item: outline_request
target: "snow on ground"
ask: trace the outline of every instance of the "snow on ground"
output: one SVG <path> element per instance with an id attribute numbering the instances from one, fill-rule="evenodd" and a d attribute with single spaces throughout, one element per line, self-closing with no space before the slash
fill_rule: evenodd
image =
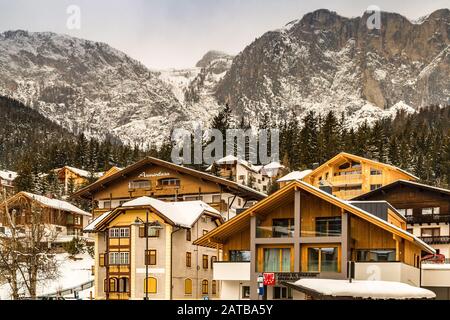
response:
<path id="1" fill-rule="evenodd" d="M 350 283 L 348 280 L 314 279 L 308 279 L 304 278 L 297 281 L 293 284 L 316 291 L 324 295 L 338 297 L 349 297 L 369 299 L 432 299 L 436 297 L 435 293 L 429 290 L 409 285 L 401 282 L 385 281 L 368 281 L 355 280 Z"/>
<path id="2" fill-rule="evenodd" d="M 64 253 L 62 254 L 57 254 L 56 258 L 60 266 L 60 277 L 56 280 L 44 283 L 40 283 L 38 287 L 38 295 L 44 295 L 53 293 L 65 289 L 69 289 L 90 281 L 94 280 L 94 276 L 92 276 L 91 266 L 94 265 L 94 259 L 88 254 L 81 254 L 76 256 L 77 260 L 73 260 L 69 258 L 69 254 Z M 10 288 L 8 284 L 2 284 L 0 287 L 0 300 L 6 300 L 10 299 Z M 89 297 L 89 291 L 94 289 L 93 288 L 86 290 L 79 296 Z"/>

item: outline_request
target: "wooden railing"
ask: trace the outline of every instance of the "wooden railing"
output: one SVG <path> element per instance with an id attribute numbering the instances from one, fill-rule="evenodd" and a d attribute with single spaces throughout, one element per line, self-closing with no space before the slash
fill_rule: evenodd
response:
<path id="1" fill-rule="evenodd" d="M 420 237 L 421 240 L 428 244 L 449 244 L 450 242 L 450 236 L 428 236 L 426 237 Z"/>
<path id="2" fill-rule="evenodd" d="M 437 214 L 425 215 L 422 214 L 418 215 L 406 216 L 407 223 L 411 224 L 416 223 L 449 223 L 450 221 L 450 215 L 448 214 Z"/>

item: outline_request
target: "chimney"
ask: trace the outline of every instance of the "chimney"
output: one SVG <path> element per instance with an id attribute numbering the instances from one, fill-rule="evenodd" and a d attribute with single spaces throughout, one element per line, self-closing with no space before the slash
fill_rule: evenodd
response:
<path id="1" fill-rule="evenodd" d="M 319 167 L 319 163 L 313 163 L 312 168 L 312 170 L 314 170 L 318 168 Z"/>

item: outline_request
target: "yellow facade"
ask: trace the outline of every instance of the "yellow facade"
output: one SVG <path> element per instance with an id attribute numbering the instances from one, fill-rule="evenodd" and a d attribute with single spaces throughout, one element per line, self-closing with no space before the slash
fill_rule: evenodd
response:
<path id="1" fill-rule="evenodd" d="M 398 180 L 409 180 L 416 181 L 416 177 L 400 169 L 390 165 L 346 153 L 341 153 L 325 163 L 306 176 L 303 180 L 304 181 L 316 187 L 327 187 L 331 188 L 332 194 L 342 199 L 348 200 Z"/>

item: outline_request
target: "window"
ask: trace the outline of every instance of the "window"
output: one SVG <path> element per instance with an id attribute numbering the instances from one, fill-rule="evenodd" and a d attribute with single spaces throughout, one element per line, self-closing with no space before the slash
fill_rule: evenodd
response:
<path id="1" fill-rule="evenodd" d="M 157 263 L 157 251 L 155 250 L 148 250 L 147 252 L 146 250 L 145 265 L 156 265 Z"/>
<path id="2" fill-rule="evenodd" d="M 212 198 L 212 203 L 220 203 L 221 201 L 221 196 L 219 195 L 213 195 Z"/>
<path id="3" fill-rule="evenodd" d="M 180 186 L 180 180 L 175 178 L 169 178 L 165 179 L 162 179 L 158 181 L 158 185 L 161 186 Z"/>
<path id="4" fill-rule="evenodd" d="M 245 299 L 249 299 L 250 297 L 250 286 L 243 286 L 242 289 L 242 298 Z"/>
<path id="5" fill-rule="evenodd" d="M 217 291 L 217 284 L 215 280 L 212 280 L 211 294 L 214 295 L 216 295 Z"/>
<path id="6" fill-rule="evenodd" d="M 402 215 L 407 216 L 412 216 L 413 214 L 413 209 L 398 209 L 398 210 Z"/>
<path id="7" fill-rule="evenodd" d="M 118 287 L 118 292 L 123 292 L 121 293 L 129 292 L 129 282 L 128 278 L 124 277 L 122 278 L 120 278 L 118 282 L 119 286 Z"/>
<path id="8" fill-rule="evenodd" d="M 157 293 L 157 279 L 152 277 L 151 277 L 144 279 L 144 293 L 155 294 Z"/>
<path id="9" fill-rule="evenodd" d="M 215 262 L 217 261 L 217 257 L 216 256 L 212 256 L 211 259 L 211 269 L 213 269 L 214 263 Z"/>
<path id="10" fill-rule="evenodd" d="M 264 259 L 263 272 L 291 272 L 291 248 L 264 248 L 263 251 Z"/>
<path id="11" fill-rule="evenodd" d="M 238 206 L 241 206 L 242 202 L 242 199 L 240 198 L 238 198 Z"/>
<path id="12" fill-rule="evenodd" d="M 273 229 L 272 233 L 272 237 L 275 238 L 283 238 L 292 237 L 294 232 L 294 219 L 273 219 L 272 222 Z"/>
<path id="13" fill-rule="evenodd" d="M 203 255 L 202 260 L 202 264 L 204 269 L 208 269 L 208 255 Z"/>
<path id="14" fill-rule="evenodd" d="M 208 280 L 203 280 L 202 283 L 202 293 L 203 295 L 207 295 L 209 291 Z"/>
<path id="15" fill-rule="evenodd" d="M 340 216 L 335 216 L 337 217 L 330 217 L 316 218 L 316 236 L 320 237 L 327 236 L 340 236 L 341 234 L 341 228 L 342 220 Z"/>
<path id="16" fill-rule="evenodd" d="M 105 265 L 105 254 L 99 254 L 99 265 L 100 267 L 104 267 Z"/>
<path id="17" fill-rule="evenodd" d="M 382 184 L 374 184 L 370 185 L 370 190 L 372 191 L 382 187 Z"/>
<path id="18" fill-rule="evenodd" d="M 250 262 L 251 254 L 251 252 L 249 251 L 231 250 L 229 252 L 229 261 L 232 262 Z"/>
<path id="19" fill-rule="evenodd" d="M 151 187 L 151 182 L 148 180 L 138 180 L 134 181 L 130 181 L 129 184 L 129 189 L 150 189 Z"/>
<path id="20" fill-rule="evenodd" d="M 263 187 L 263 191 L 267 191 L 267 186 L 264 185 Z"/>
<path id="21" fill-rule="evenodd" d="M 440 207 L 435 207 L 433 208 L 424 208 L 422 209 L 422 213 L 423 215 L 440 214 Z"/>
<path id="22" fill-rule="evenodd" d="M 193 201 L 202 200 L 202 197 L 200 196 L 187 196 L 183 199 L 186 201 Z"/>
<path id="23" fill-rule="evenodd" d="M 245 178 L 245 176 L 243 175 L 239 175 L 239 179 L 238 177 L 239 180 L 244 180 Z"/>
<path id="24" fill-rule="evenodd" d="M 74 220 L 74 224 L 79 225 L 81 225 L 81 217 L 79 216 L 75 216 Z"/>
<path id="25" fill-rule="evenodd" d="M 187 267 L 191 267 L 191 263 L 192 259 L 191 252 L 187 252 L 186 255 L 186 265 Z"/>
<path id="26" fill-rule="evenodd" d="M 396 250 L 394 249 L 364 249 L 362 250 L 357 250 L 356 253 L 356 258 L 357 262 L 391 262 L 396 261 Z"/>
<path id="27" fill-rule="evenodd" d="M 109 229 L 109 237 L 112 238 L 128 238 L 130 234 L 129 235 L 130 230 L 128 227 L 125 227 L 121 228 L 113 228 Z"/>
<path id="28" fill-rule="evenodd" d="M 129 263 L 129 252 L 111 252 L 108 254 L 109 258 L 109 265 L 128 265 Z"/>
<path id="29" fill-rule="evenodd" d="M 440 228 L 422 228 L 421 231 L 421 236 L 424 237 L 436 237 L 440 236 Z"/>
<path id="30" fill-rule="evenodd" d="M 117 292 L 118 288 L 118 279 L 116 278 L 110 278 L 109 281 L 109 285 L 108 292 Z"/>
<path id="31" fill-rule="evenodd" d="M 103 204 L 103 208 L 106 209 L 110 209 L 111 207 L 111 202 L 109 201 L 104 201 Z"/>
<path id="32" fill-rule="evenodd" d="M 191 229 L 186 229 L 186 241 L 191 241 Z"/>
<path id="33" fill-rule="evenodd" d="M 407 232 L 408 232 L 412 234 L 413 234 L 413 229 L 409 228 L 408 227 Z"/>
<path id="34" fill-rule="evenodd" d="M 273 299 L 292 299 L 292 292 L 290 288 L 284 287 L 275 286 L 274 288 L 273 286 Z"/>
<path id="35" fill-rule="evenodd" d="M 326 247 L 320 248 L 313 248 L 309 247 L 307 252 L 308 262 L 308 272 L 338 272 L 338 248 L 336 247 L 324 248 Z"/>
<path id="36" fill-rule="evenodd" d="M 189 279 L 185 279 L 184 283 L 184 287 L 185 295 L 191 295 L 192 293 L 192 280 L 188 278 Z"/>
<path id="37" fill-rule="evenodd" d="M 377 175 L 382 175 L 382 171 L 380 170 L 371 168 L 370 173 L 370 174 L 374 176 Z"/>
<path id="38" fill-rule="evenodd" d="M 152 228 L 150 225 L 148 228 L 148 237 L 151 238 L 158 238 L 160 235 L 160 230 L 158 229 Z M 145 228 L 146 227 L 142 226 L 140 227 L 139 228 L 139 237 L 144 238 L 145 236 Z"/>

